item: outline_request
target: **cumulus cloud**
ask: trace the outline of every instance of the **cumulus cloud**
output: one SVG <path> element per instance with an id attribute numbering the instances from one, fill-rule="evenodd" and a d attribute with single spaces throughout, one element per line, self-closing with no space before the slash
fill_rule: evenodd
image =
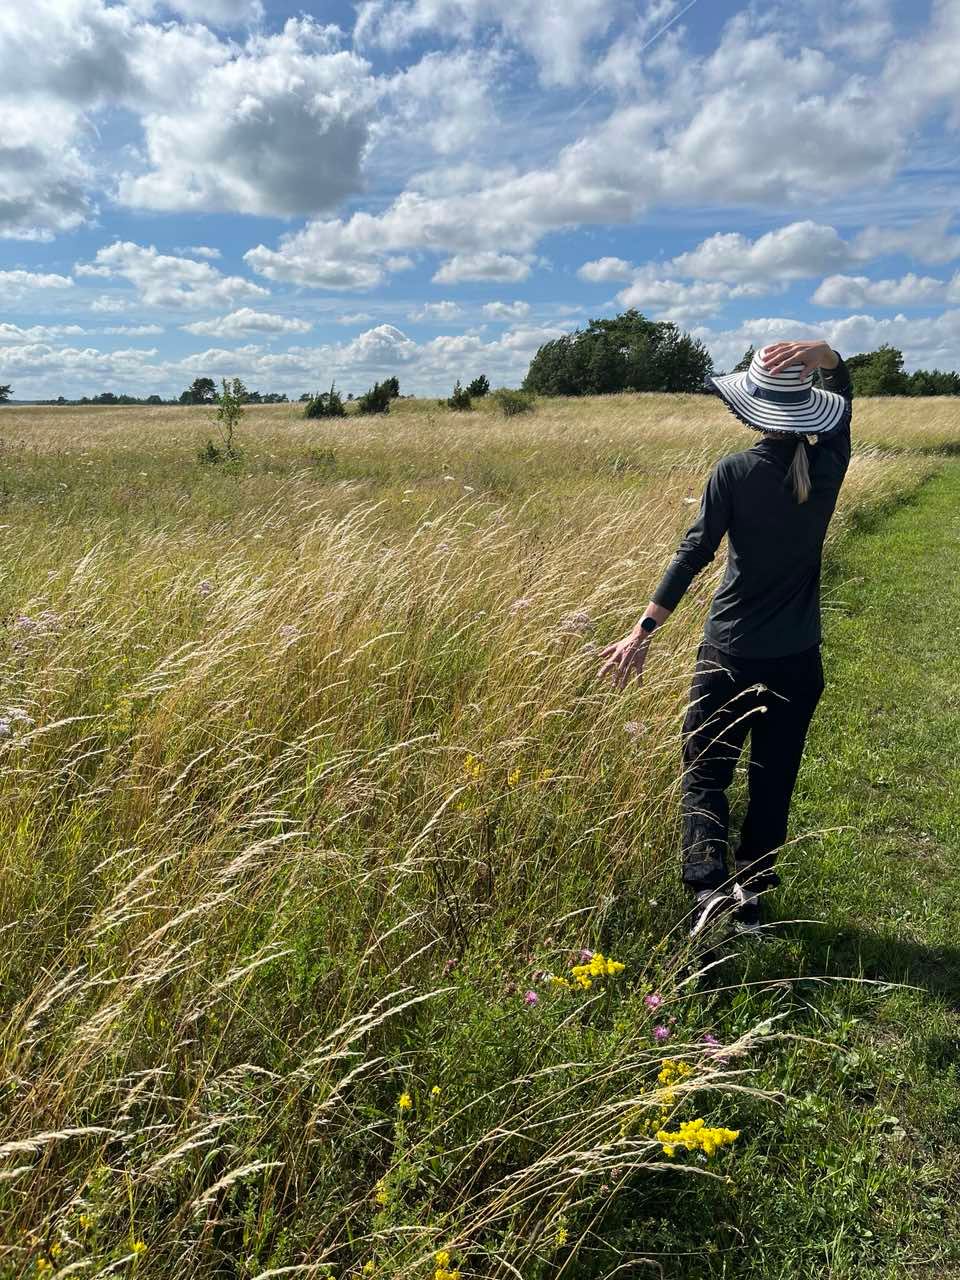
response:
<path id="1" fill-rule="evenodd" d="M 598 260 L 586 262 L 580 267 L 577 274 L 580 278 L 589 283 L 611 283 L 624 281 L 632 278 L 636 269 L 629 261 L 615 257 L 605 257 Z"/>
<path id="2" fill-rule="evenodd" d="M 104 327 L 103 332 L 109 335 L 138 336 L 136 337 L 161 335 L 164 331 L 164 327 L 153 324 L 143 324 L 141 325 L 119 326 Z"/>
<path id="3" fill-rule="evenodd" d="M 675 321 L 684 321 L 711 315 L 722 309 L 730 300 L 750 296 L 758 296 L 766 291 L 762 286 L 753 284 L 731 285 L 721 281 L 694 281 L 690 283 L 669 279 L 654 279 L 638 273 L 633 283 L 618 295 L 618 300 L 626 307 L 646 309 L 652 312 L 657 318 Z"/>
<path id="4" fill-rule="evenodd" d="M 822 306 L 859 308 L 872 305 L 884 307 L 925 306 L 949 300 L 960 301 L 960 278 L 955 278 L 952 283 L 931 277 L 923 277 L 910 273 L 899 279 L 871 279 L 866 276 L 833 275 L 824 279 L 811 299 Z"/>
<path id="5" fill-rule="evenodd" d="M 87 335 L 90 331 L 78 325 L 33 326 L 25 328 L 9 323 L 0 323 L 0 343 L 6 344 L 15 343 L 35 343 L 48 342 L 58 338 Z"/>
<path id="6" fill-rule="evenodd" d="M 139 301 L 145 305 L 166 308 L 209 308 L 225 304 L 229 305 L 245 299 L 268 296 L 267 290 L 243 278 L 224 276 L 208 263 L 160 254 L 154 246 L 144 247 L 131 242 L 118 241 L 99 250 L 93 263 L 78 264 L 75 270 L 77 276 L 106 278 L 117 277 L 126 279 L 137 289 Z M 102 299 L 92 305 L 93 310 L 117 309 Z"/>
<path id="7" fill-rule="evenodd" d="M 222 254 L 220 248 L 209 246 L 190 246 L 186 247 L 175 247 L 173 252 L 179 256 L 194 257 L 198 257 L 210 260 L 216 260 L 221 258 Z"/>
<path id="8" fill-rule="evenodd" d="M 512 303 L 494 302 L 484 305 L 483 310 L 484 314 L 495 321 L 515 321 L 525 319 L 529 314 L 531 309 L 529 304 L 523 301 L 516 301 Z"/>
<path id="9" fill-rule="evenodd" d="M 41 113 L 27 103 L 18 104 L 0 97 L 0 238 L 42 241 L 52 239 L 55 234 L 71 230 L 93 215 L 94 205 L 88 190 L 92 176 L 92 169 L 78 142 L 79 122 L 73 112 L 49 103 Z"/>
<path id="10" fill-rule="evenodd" d="M 529 277 L 532 268 L 529 259 L 487 251 L 456 255 L 443 264 L 433 277 L 434 283 L 457 283 L 471 281 L 519 282 Z"/>
<path id="11" fill-rule="evenodd" d="M 309 332 L 313 326 L 309 321 L 256 311 L 250 308 L 241 308 L 229 314 L 210 320 L 194 322 L 180 327 L 189 333 L 227 338 L 259 333 L 273 335 Z"/>
<path id="12" fill-rule="evenodd" d="M 719 233 L 701 242 L 695 249 L 674 258 L 669 266 L 682 276 L 725 281 L 733 283 L 762 280 L 796 280 L 822 274 L 847 263 L 850 257 L 849 247 L 834 227 L 807 220 L 789 224 L 752 240 L 739 233 Z"/>
<path id="13" fill-rule="evenodd" d="M 960 257 L 960 235 L 953 234 L 950 230 L 954 215 L 951 211 L 904 226 L 886 227 L 868 226 L 853 239 L 853 258 L 864 261 L 889 255 L 903 254 L 925 264 L 942 265 Z"/>
<path id="14" fill-rule="evenodd" d="M 453 301 L 448 300 L 425 304 L 420 308 L 409 313 L 409 319 L 414 322 L 437 321 L 448 322 L 462 315 L 460 305 Z"/>
<path id="15" fill-rule="evenodd" d="M 367 63 L 352 53 L 336 49 L 339 32 L 307 17 L 288 20 L 280 34 L 250 37 L 242 53 L 206 70 L 180 104 L 144 116 L 148 172 L 122 174 L 117 191 L 122 204 L 164 210 L 223 210 L 280 217 L 327 210 L 361 189 L 361 166 L 377 91 Z"/>
<path id="16" fill-rule="evenodd" d="M 68 289 L 74 286 L 73 278 L 54 273 L 39 273 L 18 269 L 5 271 L 0 270 L 0 297 L 9 300 L 18 300 L 33 291 L 40 290 L 46 291 Z"/>
<path id="17" fill-rule="evenodd" d="M 355 36 L 361 42 L 375 43 L 394 50 L 429 32 L 439 30 L 449 36 L 468 37 L 479 28 L 492 25 L 529 53 L 539 67 L 542 82 L 551 85 L 575 84 L 583 71 L 585 53 L 594 39 L 604 34 L 612 24 L 618 7 L 609 0 L 578 0 L 574 3 L 546 3 L 542 0 L 365 0 L 359 5 Z"/>

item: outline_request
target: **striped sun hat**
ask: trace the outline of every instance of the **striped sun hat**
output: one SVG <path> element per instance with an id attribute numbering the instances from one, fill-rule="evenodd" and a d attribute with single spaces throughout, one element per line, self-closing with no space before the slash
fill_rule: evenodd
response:
<path id="1" fill-rule="evenodd" d="M 741 421 L 755 430 L 793 435 L 819 435 L 828 432 L 841 422 L 847 407 L 844 396 L 815 386 L 812 372 L 805 373 L 802 364 L 791 365 L 774 375 L 767 371 L 763 358 L 769 348 L 765 347 L 754 353 L 749 371 L 711 378 L 714 386 L 727 405 Z"/>

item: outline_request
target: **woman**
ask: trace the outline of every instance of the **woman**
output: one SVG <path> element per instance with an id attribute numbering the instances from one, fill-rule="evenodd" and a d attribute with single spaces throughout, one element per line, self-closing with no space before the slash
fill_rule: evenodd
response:
<path id="1" fill-rule="evenodd" d="M 809 725 L 824 687 L 821 658 L 820 585 L 822 546 L 850 460 L 851 382 L 842 360 L 824 341 L 779 342 L 757 352 L 747 372 L 710 379 L 710 387 L 742 422 L 763 435 L 752 448 L 722 458 L 711 472 L 696 523 L 690 528 L 642 618 L 627 636 L 603 650 L 601 676 L 611 674 L 618 688 L 642 674 L 652 636 L 677 606 L 694 577 L 712 560 L 725 533 L 728 539 L 727 571 L 712 603 L 698 657 L 684 729 L 683 826 L 683 882 L 697 900 L 691 934 L 695 936 L 713 920 L 732 911 L 741 929 L 756 933 L 762 924 L 760 895 L 780 883 L 775 870 L 776 853 L 786 838 L 789 808 Z M 735 853 L 732 879 L 727 867 L 729 810 L 726 792 L 748 732 L 751 736 L 748 809 Z M 817 368 L 823 387 L 813 386 Z"/>

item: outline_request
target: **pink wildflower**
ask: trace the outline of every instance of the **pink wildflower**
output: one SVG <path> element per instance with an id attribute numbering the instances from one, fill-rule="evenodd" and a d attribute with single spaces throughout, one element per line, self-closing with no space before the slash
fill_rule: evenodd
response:
<path id="1" fill-rule="evenodd" d="M 539 1002 L 540 998 L 535 991 L 530 990 L 525 993 L 524 1002 L 528 1007 L 536 1006 Z"/>
<path id="2" fill-rule="evenodd" d="M 648 1011 L 654 1011 L 662 1005 L 663 1001 L 663 996 L 655 992 L 647 995 L 644 999 L 644 1003 Z"/>
<path id="3" fill-rule="evenodd" d="M 671 1031 L 669 1027 L 662 1025 L 658 1025 L 653 1030 L 653 1036 L 658 1045 L 666 1042 L 671 1036 Z"/>

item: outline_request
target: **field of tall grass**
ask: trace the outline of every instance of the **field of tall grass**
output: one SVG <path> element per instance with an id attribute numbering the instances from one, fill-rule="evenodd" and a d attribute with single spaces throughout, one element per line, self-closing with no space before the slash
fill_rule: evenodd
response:
<path id="1" fill-rule="evenodd" d="M 388 419 L 306 423 L 295 405 L 248 410 L 241 430 L 242 464 L 201 467 L 196 451 L 211 430 L 204 409 L 5 409 L 0 416 L 3 647 L 0 673 L 0 1276 L 273 1277 L 572 1278 L 640 1274 L 720 1276 L 751 1209 L 737 1201 L 739 1174 L 771 1112 L 790 1104 L 757 1081 L 756 1068 L 784 1051 L 791 1027 L 713 983 L 689 948 L 677 876 L 679 728 L 699 630 L 721 563 L 706 574 L 657 640 L 644 685 L 619 694 L 598 684 L 596 650 L 634 623 L 693 514 L 711 461 L 754 439 L 711 400 L 646 395 L 541 403 L 532 417 L 450 413 L 423 402 L 400 402 Z M 830 538 L 835 542 L 920 484 L 960 442 L 960 422 L 950 400 L 858 402 L 855 456 Z"/>

